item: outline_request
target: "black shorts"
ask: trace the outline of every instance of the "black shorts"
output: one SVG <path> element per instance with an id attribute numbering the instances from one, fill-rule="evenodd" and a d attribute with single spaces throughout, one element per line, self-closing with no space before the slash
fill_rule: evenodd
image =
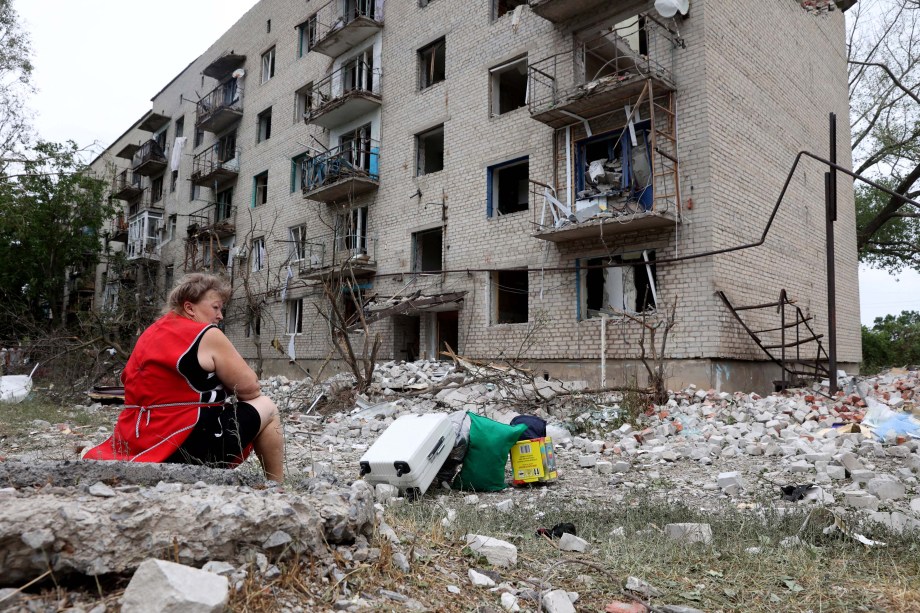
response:
<path id="1" fill-rule="evenodd" d="M 189 436 L 177 450 L 164 462 L 171 463 L 200 464 L 220 468 L 225 468 L 237 465 L 242 461 L 243 450 L 251 444 L 261 429 L 261 418 L 258 412 L 250 403 L 238 402 L 236 408 L 230 404 L 219 407 L 201 407 L 199 419 Z"/>

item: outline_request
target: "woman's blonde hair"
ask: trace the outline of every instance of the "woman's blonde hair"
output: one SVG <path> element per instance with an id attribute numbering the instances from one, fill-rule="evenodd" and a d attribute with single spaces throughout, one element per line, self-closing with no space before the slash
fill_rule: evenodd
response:
<path id="1" fill-rule="evenodd" d="M 214 275 L 202 273 L 190 273 L 181 278 L 177 285 L 170 291 L 165 312 L 171 311 L 182 315 L 184 302 L 198 303 L 204 297 L 206 293 L 213 290 L 218 293 L 222 301 L 226 302 L 230 299 L 231 289 L 228 283 L 220 277 Z"/>

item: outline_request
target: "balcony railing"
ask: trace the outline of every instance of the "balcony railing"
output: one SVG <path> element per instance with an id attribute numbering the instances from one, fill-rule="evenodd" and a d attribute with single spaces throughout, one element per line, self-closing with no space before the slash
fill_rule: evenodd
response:
<path id="1" fill-rule="evenodd" d="M 310 103 L 304 114 L 304 119 L 307 124 L 315 124 L 327 128 L 332 128 L 346 123 L 369 112 L 381 104 L 380 89 L 381 74 L 379 69 L 375 69 L 367 62 L 355 59 L 346 63 L 316 84 L 310 94 Z"/>
<path id="2" fill-rule="evenodd" d="M 126 169 L 116 175 L 113 181 L 112 197 L 123 200 L 132 200 L 142 193 L 141 181 L 143 177 L 130 169 Z"/>
<path id="3" fill-rule="evenodd" d="M 215 202 L 193 212 L 189 216 L 189 223 L 187 230 L 189 237 L 199 237 L 205 234 L 213 234 L 221 238 L 235 234 L 234 212 L 231 203 Z"/>
<path id="4" fill-rule="evenodd" d="M 200 129 L 212 132 L 221 132 L 241 118 L 243 112 L 242 97 L 236 79 L 231 79 L 218 86 L 198 101 L 196 107 L 196 126 Z"/>
<path id="5" fill-rule="evenodd" d="M 343 144 L 324 153 L 304 160 L 301 173 L 304 198 L 330 203 L 339 201 L 376 190 L 379 184 L 379 171 L 380 147 L 379 142 L 370 138 Z"/>
<path id="6" fill-rule="evenodd" d="M 148 140 L 134 153 L 133 160 L 133 170 L 135 174 L 145 176 L 150 176 L 163 171 L 167 165 L 167 161 L 163 150 L 157 141 L 153 140 Z"/>
<path id="7" fill-rule="evenodd" d="M 674 89 L 674 80 L 664 65 L 669 65 L 672 51 L 684 44 L 678 35 L 649 15 L 643 14 L 634 19 L 617 25 L 601 36 L 577 45 L 571 50 L 556 54 L 530 64 L 528 68 L 528 107 L 533 118 L 557 128 L 595 117 L 640 95 L 649 79 L 653 81 L 656 91 L 662 92 Z"/>
<path id="8" fill-rule="evenodd" d="M 240 165 L 240 149 L 228 147 L 219 142 L 194 156 L 191 182 L 197 185 L 210 185 L 236 179 L 239 173 Z"/>
<path id="9" fill-rule="evenodd" d="M 317 11 L 316 36 L 309 49 L 334 58 L 353 48 L 383 28 L 383 18 L 384 0 L 331 0 Z"/>
<path id="10" fill-rule="evenodd" d="M 309 240 L 298 246 L 299 265 L 301 278 L 316 280 L 345 273 L 357 277 L 373 275 L 377 269 L 376 256 L 377 241 L 376 237 L 359 234 L 332 234 Z"/>

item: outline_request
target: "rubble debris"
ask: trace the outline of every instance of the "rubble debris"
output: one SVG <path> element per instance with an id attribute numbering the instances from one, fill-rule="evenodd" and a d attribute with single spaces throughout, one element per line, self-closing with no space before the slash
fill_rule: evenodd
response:
<path id="1" fill-rule="evenodd" d="M 467 546 L 473 551 L 485 557 L 490 564 L 503 567 L 510 567 L 517 564 L 517 547 L 512 544 L 502 540 L 484 535 L 468 534 L 466 537 Z"/>
<path id="2" fill-rule="evenodd" d="M 202 570 L 167 561 L 152 558 L 146 560 L 139 565 L 125 591 L 122 601 L 121 612 L 126 613 L 151 613 L 173 611 L 183 611 L 191 613 L 220 613 L 226 608 L 229 596 L 228 578 Z"/>

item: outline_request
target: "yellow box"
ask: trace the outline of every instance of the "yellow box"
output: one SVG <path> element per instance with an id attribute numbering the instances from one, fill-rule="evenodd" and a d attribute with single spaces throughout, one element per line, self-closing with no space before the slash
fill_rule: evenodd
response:
<path id="1" fill-rule="evenodd" d="M 552 481 L 557 478 L 554 451 L 550 436 L 531 440 L 518 441 L 511 449 L 511 459 L 514 485 L 523 485 L 529 483 Z"/>

